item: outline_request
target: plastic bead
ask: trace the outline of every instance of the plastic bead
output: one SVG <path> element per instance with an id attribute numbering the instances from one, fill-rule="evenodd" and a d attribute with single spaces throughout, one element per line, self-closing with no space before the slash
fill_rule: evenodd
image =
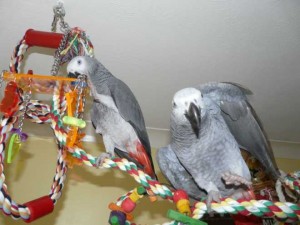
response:
<path id="1" fill-rule="evenodd" d="M 68 125 L 75 126 L 81 128 L 85 128 L 86 124 L 86 122 L 84 120 L 73 117 L 68 116 L 64 116 L 63 119 L 63 123 L 67 124 Z"/>
<path id="2" fill-rule="evenodd" d="M 127 199 L 126 197 L 125 201 L 124 199 L 121 205 L 122 209 L 127 213 L 128 213 L 132 212 L 135 208 L 136 207 L 136 203 L 133 201 L 128 197 Z"/>
<path id="3" fill-rule="evenodd" d="M 130 221 L 134 220 L 133 219 L 133 215 L 129 213 L 126 213 L 123 208 L 122 208 L 114 203 L 110 203 L 108 207 L 109 207 L 110 210 L 119 211 L 123 212 L 126 216 L 126 219 Z"/>
<path id="4" fill-rule="evenodd" d="M 120 211 L 112 211 L 110 214 L 109 223 L 112 225 L 125 225 L 126 221 L 126 214 Z"/>
<path id="5" fill-rule="evenodd" d="M 145 188 L 143 186 L 139 186 L 138 188 L 137 186 L 137 193 L 140 195 L 145 195 L 147 193 Z"/>
<path id="6" fill-rule="evenodd" d="M 8 147 L 8 151 L 7 160 L 6 158 L 7 163 L 12 163 L 13 160 L 17 154 L 18 154 L 21 147 L 21 143 L 20 136 L 18 134 L 14 133 L 10 138 Z"/>
<path id="7" fill-rule="evenodd" d="M 29 223 L 52 212 L 54 208 L 54 204 L 50 197 L 48 195 L 23 204 L 29 209 L 30 213 L 30 217 L 27 221 L 26 219 L 25 222 Z"/>
<path id="8" fill-rule="evenodd" d="M 136 206 L 136 202 L 141 198 L 144 196 L 139 194 L 140 193 L 144 194 L 145 192 L 145 190 L 141 188 L 135 188 L 131 194 L 122 202 L 121 206 L 125 212 L 129 213 L 133 211 Z"/>
<path id="9" fill-rule="evenodd" d="M 181 199 L 188 199 L 188 195 L 187 194 L 184 190 L 180 189 L 179 189 L 175 191 L 173 197 L 174 202 L 176 202 L 180 200 Z"/>
<path id="10" fill-rule="evenodd" d="M 176 204 L 176 206 L 179 212 L 187 215 L 190 215 L 191 213 L 189 202 L 190 201 L 186 199 L 183 199 L 179 200 Z"/>
<path id="11" fill-rule="evenodd" d="M 179 212 L 185 214 L 190 215 L 191 213 L 190 206 L 190 202 L 189 202 L 187 193 L 183 190 L 178 190 L 174 192 L 173 199 L 176 204 L 176 206 Z"/>

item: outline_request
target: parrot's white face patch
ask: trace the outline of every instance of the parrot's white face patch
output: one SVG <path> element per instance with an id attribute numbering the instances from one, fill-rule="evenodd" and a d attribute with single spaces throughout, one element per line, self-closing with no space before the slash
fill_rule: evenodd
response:
<path id="1" fill-rule="evenodd" d="M 200 108 L 202 108 L 204 104 L 203 103 L 202 92 L 201 94 L 200 90 L 193 88 L 186 88 L 181 90 L 176 93 L 175 94 L 173 98 L 172 107 L 173 115 L 174 113 L 177 118 L 181 118 L 185 119 L 185 114 L 189 108 L 190 104 L 193 103 Z"/>
<path id="2" fill-rule="evenodd" d="M 69 62 L 69 63 L 67 67 L 67 73 L 76 73 L 83 74 L 87 75 L 88 73 L 88 66 L 86 61 L 84 57 L 78 56 L 74 58 Z"/>

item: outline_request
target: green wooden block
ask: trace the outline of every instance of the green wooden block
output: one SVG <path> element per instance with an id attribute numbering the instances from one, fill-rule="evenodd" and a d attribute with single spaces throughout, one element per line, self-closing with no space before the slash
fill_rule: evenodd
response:
<path id="1" fill-rule="evenodd" d="M 199 220 L 194 219 L 188 216 L 182 214 L 174 210 L 169 209 L 167 214 L 168 218 L 173 219 L 173 220 L 181 222 L 187 225 L 206 225 L 208 224 L 204 222 Z"/>

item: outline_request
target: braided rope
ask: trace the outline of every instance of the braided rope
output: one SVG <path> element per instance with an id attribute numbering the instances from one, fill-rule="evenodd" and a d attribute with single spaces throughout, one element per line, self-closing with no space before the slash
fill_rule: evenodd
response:
<path id="1" fill-rule="evenodd" d="M 78 27 L 76 27 L 68 30 L 64 36 L 56 53 L 57 56 L 52 69 L 52 75 L 57 74 L 58 69 L 61 64 L 65 63 L 71 59 L 75 56 L 80 55 L 87 55 L 93 57 L 94 53 L 93 45 L 86 33 Z M 25 52 L 27 51 L 30 46 L 26 43 L 25 35 L 19 42 L 16 47 L 15 47 L 9 63 L 10 72 L 18 73 L 20 71 L 21 63 L 24 57 Z M 63 51 L 63 54 L 60 54 L 61 51 Z M 73 38 L 70 41 L 69 38 Z"/>
<path id="2" fill-rule="evenodd" d="M 29 218 L 30 214 L 29 210 L 24 205 L 20 205 L 13 201 L 9 195 L 8 191 L 7 186 L 5 183 L 4 167 L 5 151 L 5 142 L 9 135 L 8 133 L 10 132 L 17 120 L 17 117 L 8 117 L 10 118 L 3 117 L 1 122 L 0 133 L 0 171 L 1 175 L 0 176 L 0 207 L 5 215 L 11 216 L 12 218 L 17 219 L 21 218 L 25 219 L 25 220 Z"/>
<path id="3" fill-rule="evenodd" d="M 161 185 L 158 181 L 154 180 L 147 174 L 137 168 L 136 164 L 133 163 L 124 158 L 120 159 L 121 158 L 114 158 L 110 159 L 105 159 L 102 166 L 105 168 L 117 168 L 123 171 L 125 171 L 129 173 L 134 179 L 148 190 L 151 190 L 154 194 L 166 199 L 172 200 L 173 194 L 171 190 L 167 187 L 163 185 Z M 96 158 L 89 154 L 88 154 L 83 150 L 77 147 L 75 149 L 74 147 L 73 157 L 80 159 L 86 165 L 94 167 L 97 167 L 96 162 Z"/>
<path id="4" fill-rule="evenodd" d="M 13 51 L 13 55 L 11 56 L 10 65 L 9 63 L 10 72 L 17 73 L 19 72 L 21 64 L 21 60 L 22 61 L 24 57 L 24 53 L 26 52 L 29 47 L 26 43 L 25 36 L 20 40 L 20 41 Z"/>
<path id="5" fill-rule="evenodd" d="M 51 122 L 50 112 L 50 108 L 49 105 L 45 104 L 43 104 L 39 101 L 35 100 L 31 100 L 28 104 L 27 106 L 26 117 L 30 119 L 30 121 L 40 124 L 49 123 Z"/>
<path id="6" fill-rule="evenodd" d="M 213 211 L 219 213 L 240 214 L 245 216 L 254 215 L 258 217 L 274 217 L 278 220 L 284 222 L 290 223 L 300 221 L 300 206 L 296 204 L 288 202 L 283 203 L 281 202 L 273 202 L 266 200 L 252 200 L 248 201 L 244 200 L 234 200 L 230 198 L 226 198 L 219 203 L 212 203 L 211 207 Z M 203 202 L 197 202 L 194 207 L 193 212 L 193 218 L 198 219 L 202 218 L 207 211 L 207 205 Z"/>
<path id="7" fill-rule="evenodd" d="M 284 179 L 284 184 L 292 190 L 298 193 L 299 195 L 300 193 L 300 171 L 297 171 L 293 173 L 289 173 Z"/>
<path id="8" fill-rule="evenodd" d="M 13 116 L 8 118 L 3 116 L 0 127 L 0 207 L 5 215 L 8 215 L 15 219 L 21 219 L 26 220 L 30 219 L 30 210 L 24 205 L 18 204 L 12 200 L 8 192 L 7 187 L 5 183 L 4 166 L 5 152 L 5 143 L 10 132 L 17 121 L 18 117 L 17 116 Z M 61 195 L 64 186 L 64 182 L 66 178 L 67 166 L 64 160 L 64 145 L 58 140 L 60 135 L 56 131 L 55 135 L 57 139 L 59 148 L 56 169 L 56 171 L 50 191 L 49 196 L 53 202 L 55 205 Z M 27 116 L 36 122 L 41 123 L 47 123 L 51 121 L 52 118 L 52 128 L 55 132 L 58 126 L 55 121 L 59 121 L 58 117 L 64 112 L 57 110 L 58 114 L 50 113 L 49 110 L 49 106 L 48 106 L 37 101 L 31 101 L 28 105 L 28 109 Z M 58 86 L 55 90 L 54 99 L 61 93 Z M 20 109 L 25 106 L 20 105 Z"/>
<path id="9" fill-rule="evenodd" d="M 299 205 L 287 202 L 286 203 L 266 201 L 267 200 L 236 201 L 232 199 L 228 198 L 222 200 L 221 203 L 212 203 L 212 210 L 221 213 L 225 213 L 247 215 L 253 215 L 261 217 L 271 217 L 275 216 L 278 220 L 287 222 L 291 222 L 300 221 L 300 207 Z M 152 190 L 154 194 L 166 199 L 173 201 L 173 192 L 167 187 L 152 179 L 149 175 L 145 174 L 142 170 L 137 169 L 137 167 L 134 163 L 130 162 L 127 159 L 114 158 L 110 159 L 105 159 L 103 165 L 104 168 L 116 168 L 126 172 L 130 174 L 136 181 L 142 185 L 148 190 Z M 83 149 L 75 148 L 74 151 L 73 156 L 77 158 L 82 160 L 85 165 L 96 167 L 95 160 L 96 162 L 96 158 L 86 153 Z M 203 202 L 197 202 L 192 213 L 192 217 L 196 219 L 201 219 L 206 212 L 207 214 L 207 205 Z"/>

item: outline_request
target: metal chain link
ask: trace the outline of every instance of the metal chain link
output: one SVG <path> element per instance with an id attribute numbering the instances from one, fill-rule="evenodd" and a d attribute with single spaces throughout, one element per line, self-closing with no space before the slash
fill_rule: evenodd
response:
<path id="1" fill-rule="evenodd" d="M 61 61 L 61 52 L 64 50 L 71 31 L 72 30 L 68 24 L 64 21 L 64 17 L 66 13 L 64 7 L 63 8 L 63 3 L 59 1 L 53 8 L 54 16 L 53 21 L 51 27 L 51 31 L 54 32 L 56 31 L 57 22 L 59 21 L 60 29 L 64 34 L 64 35 L 57 50 L 56 50 L 54 58 L 54 62 L 51 71 L 51 75 L 55 76 L 58 72 Z"/>
<path id="2" fill-rule="evenodd" d="M 2 86 L 4 79 L 4 73 L 8 71 L 5 70 L 2 70 L 0 78 L 0 88 L 2 88 Z"/>
<path id="3" fill-rule="evenodd" d="M 64 33 L 69 30 L 71 29 L 69 25 L 64 21 L 64 17 L 66 14 L 65 10 L 63 6 L 63 3 L 59 1 L 53 8 L 54 16 L 53 21 L 51 27 L 51 31 L 54 32 L 55 32 L 57 23 L 60 19 L 60 23 L 61 31 Z"/>
<path id="4" fill-rule="evenodd" d="M 56 75 L 58 74 L 59 66 L 60 68 L 61 57 L 61 53 L 65 48 L 69 35 L 71 31 L 70 29 L 69 31 L 65 33 L 62 39 L 58 48 L 55 53 L 54 59 L 54 63 L 53 63 L 51 71 L 51 75 L 55 76 Z"/>
<path id="5" fill-rule="evenodd" d="M 76 107 L 74 115 L 77 119 L 78 118 L 82 119 L 83 117 L 83 113 L 85 105 L 86 98 L 85 97 L 85 92 L 83 91 L 84 87 L 86 84 L 87 80 L 87 76 L 85 75 L 79 75 L 77 79 L 77 84 L 75 88 L 76 89 L 78 90 L 77 97 Z M 82 101 L 82 112 L 79 113 L 80 101 Z"/>
<path id="6" fill-rule="evenodd" d="M 18 132 L 22 132 L 23 124 L 24 124 L 24 120 L 27 109 L 28 104 L 31 99 L 32 93 L 30 86 L 31 86 L 31 82 L 30 81 L 29 87 L 29 91 L 25 93 L 24 92 L 23 103 L 23 107 L 25 108 L 21 109 L 20 108 L 20 112 L 19 119 L 17 129 L 20 131 Z"/>

